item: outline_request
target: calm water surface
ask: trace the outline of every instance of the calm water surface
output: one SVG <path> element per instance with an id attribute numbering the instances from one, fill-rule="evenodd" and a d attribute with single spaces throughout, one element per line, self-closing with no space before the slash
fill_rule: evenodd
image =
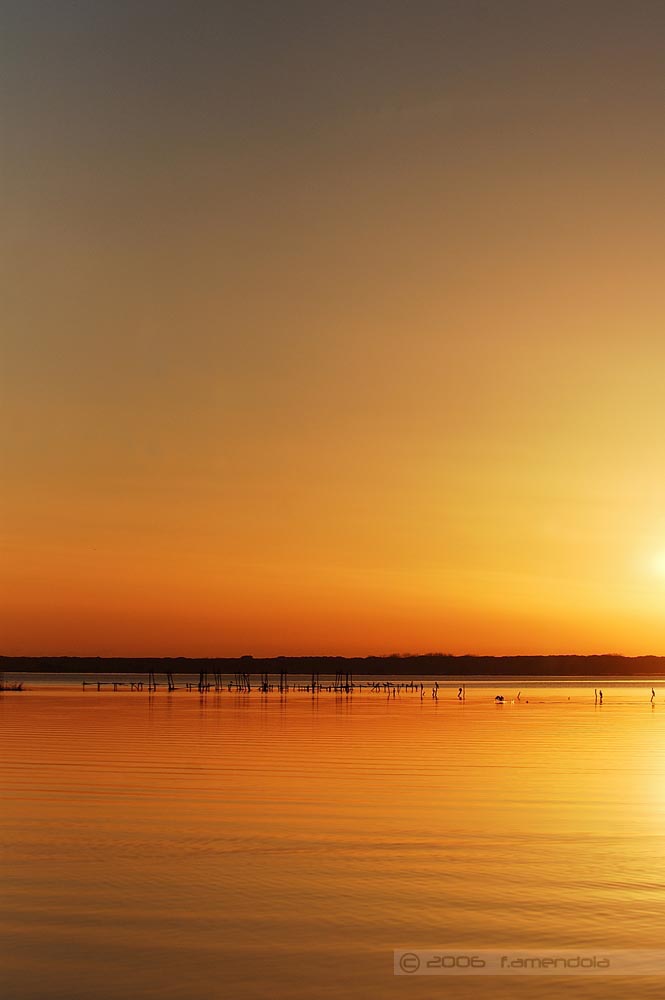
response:
<path id="1" fill-rule="evenodd" d="M 524 997 L 663 997 L 665 980 L 529 977 L 456 979 L 393 977 L 393 948 L 661 948 L 665 929 L 665 690 L 651 707 L 648 683 L 635 687 L 604 684 L 605 704 L 597 706 L 589 687 L 523 687 L 521 703 L 494 705 L 495 688 L 469 684 L 464 704 L 447 687 L 436 701 L 416 695 L 270 693 L 133 693 L 44 687 L 0 696 L 1 996 L 7 1000 L 71 1000 L 263 998 Z M 518 686 L 502 687 L 510 700 Z"/>

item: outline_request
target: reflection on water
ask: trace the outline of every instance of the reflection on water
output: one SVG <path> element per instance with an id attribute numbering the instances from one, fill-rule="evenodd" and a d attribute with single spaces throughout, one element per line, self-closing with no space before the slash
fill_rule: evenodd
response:
<path id="1" fill-rule="evenodd" d="M 0 816 L 2 959 L 0 995 L 11 1000 L 76 1000 L 161 997 L 195 1000 L 218 998 L 421 997 L 562 997 L 565 989 L 583 997 L 662 997 L 664 980 L 522 978 L 461 980 L 393 977 L 393 948 L 660 948 L 665 921 L 665 693 L 650 706 L 650 683 L 635 687 L 604 685 L 605 703 L 594 704 L 593 687 L 523 688 L 521 702 L 495 702 L 496 688 L 468 684 L 466 702 L 457 701 L 455 688 L 442 689 L 438 702 L 415 694 L 278 694 L 114 693 L 52 688 L 0 695 L 2 812 Z"/>

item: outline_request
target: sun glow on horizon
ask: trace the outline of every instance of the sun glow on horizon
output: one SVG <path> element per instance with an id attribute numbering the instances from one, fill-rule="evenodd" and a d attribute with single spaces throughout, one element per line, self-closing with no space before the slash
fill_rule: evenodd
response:
<path id="1" fill-rule="evenodd" d="M 665 580 L 665 549 L 663 549 L 654 553 L 649 557 L 648 564 L 651 574 L 657 578 Z"/>

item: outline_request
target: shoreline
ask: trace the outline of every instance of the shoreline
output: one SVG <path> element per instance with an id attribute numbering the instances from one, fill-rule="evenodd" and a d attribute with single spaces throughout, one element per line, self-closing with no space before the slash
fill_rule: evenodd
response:
<path id="1" fill-rule="evenodd" d="M 532 678 L 537 680 L 611 678 L 629 680 L 665 679 L 665 657 L 653 656 L 626 657 L 612 654 L 587 655 L 487 656 L 433 654 L 429 655 L 398 656 L 338 657 L 334 656 L 189 658 L 185 657 L 22 657 L 0 656 L 0 674 L 93 674 L 98 676 L 125 674 L 168 674 L 191 675 L 212 674 L 285 675 L 361 675 L 371 677 L 432 677 L 451 682 L 460 678 L 476 679 Z"/>

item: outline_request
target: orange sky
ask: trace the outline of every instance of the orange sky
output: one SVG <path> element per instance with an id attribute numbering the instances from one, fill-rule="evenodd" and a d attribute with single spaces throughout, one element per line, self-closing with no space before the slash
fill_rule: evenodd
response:
<path id="1" fill-rule="evenodd" d="M 463 652 L 665 652 L 664 262 L 663 6 L 638 3 L 430 4 L 275 5 L 260 12 L 216 4 L 89 4 L 79 11 L 9 4 L 0 17 L 6 84 L 3 106 L 1 405 L 2 517 L 0 648 L 6 654 L 161 654 Z"/>

